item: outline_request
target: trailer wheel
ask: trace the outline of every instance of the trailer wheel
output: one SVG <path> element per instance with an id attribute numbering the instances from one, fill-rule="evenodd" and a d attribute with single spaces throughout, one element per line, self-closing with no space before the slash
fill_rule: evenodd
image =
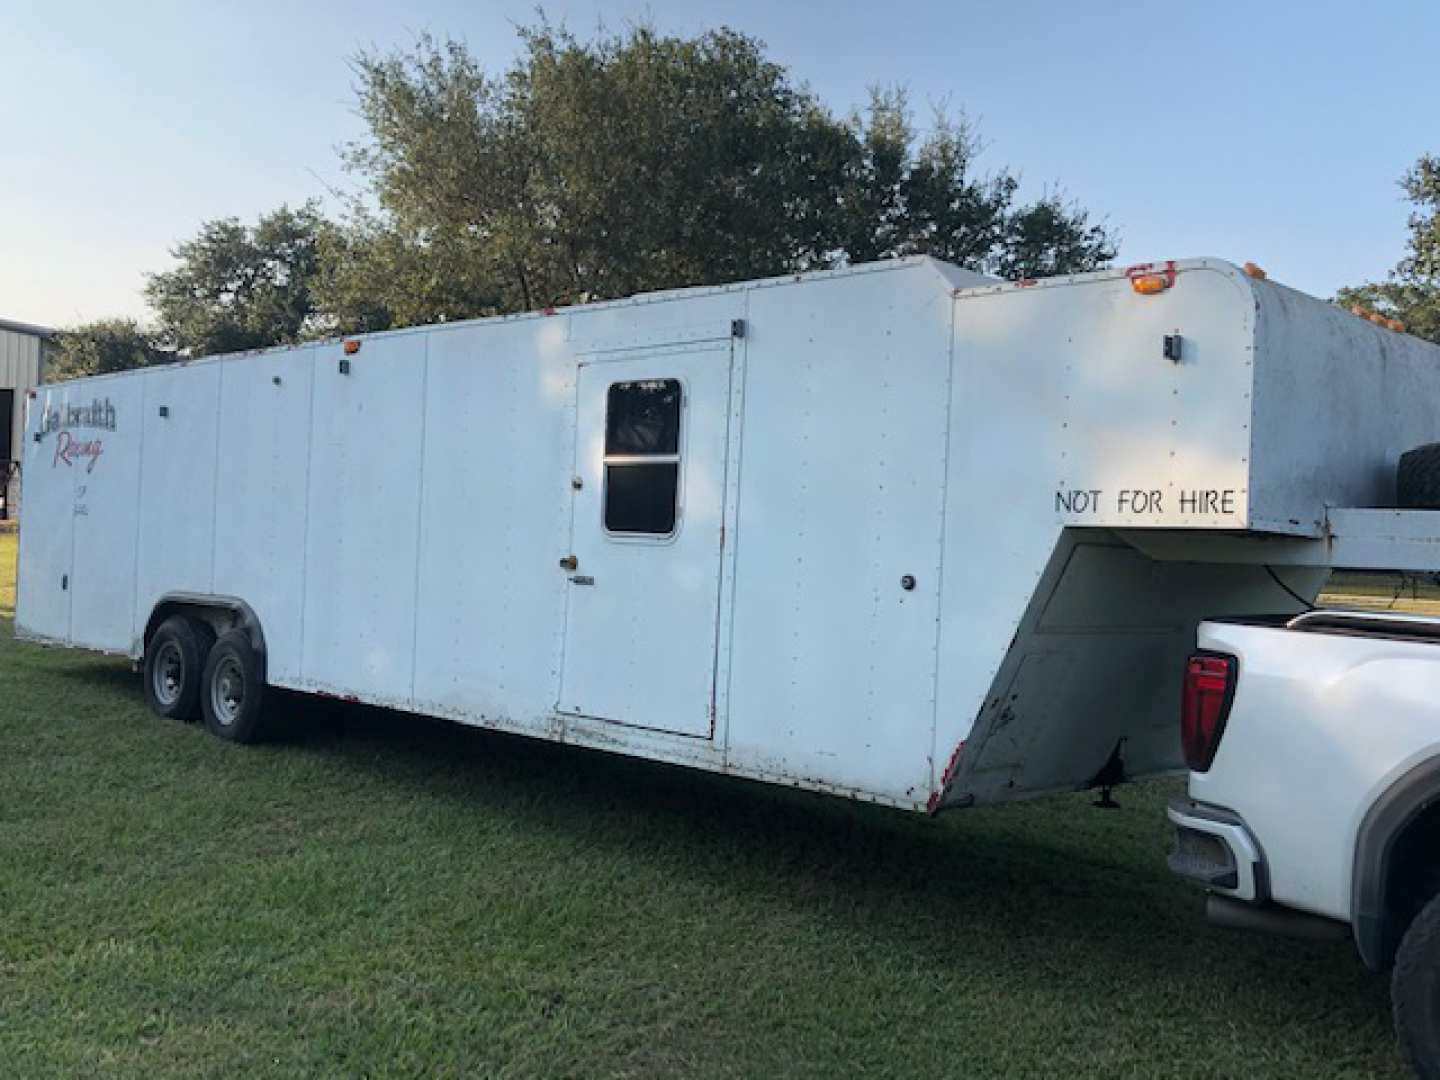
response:
<path id="1" fill-rule="evenodd" d="M 207 623 L 175 614 L 164 621 L 152 636 L 145 650 L 144 678 L 146 700 L 152 711 L 163 717 L 185 720 L 194 720 L 200 713 L 200 689 L 208 654 L 215 641 L 215 634 Z"/>
<path id="2" fill-rule="evenodd" d="M 1400 943 L 1392 976 L 1391 987 L 1394 1027 L 1403 1053 L 1416 1075 L 1427 1080 L 1440 1080 L 1440 896 L 1431 899 L 1412 922 Z"/>
<path id="3" fill-rule="evenodd" d="M 264 702 L 266 688 L 263 656 L 254 649 L 245 629 L 227 631 L 215 644 L 206 663 L 200 692 L 201 706 L 207 728 L 215 735 L 226 740 L 243 743 L 257 742 L 266 737 Z"/>
<path id="4" fill-rule="evenodd" d="M 1400 456 L 1396 476 L 1397 500 L 1400 507 L 1408 509 L 1440 509 L 1440 443 L 1431 443 L 1413 449 Z"/>

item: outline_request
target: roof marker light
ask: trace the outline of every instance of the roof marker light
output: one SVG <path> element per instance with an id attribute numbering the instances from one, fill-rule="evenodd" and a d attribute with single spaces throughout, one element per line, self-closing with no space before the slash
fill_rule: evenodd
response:
<path id="1" fill-rule="evenodd" d="M 1160 293 L 1174 285 L 1176 280 L 1175 262 L 1171 260 L 1163 264 L 1139 264 L 1129 267 L 1125 272 L 1135 292 L 1142 295 L 1152 295 Z"/>

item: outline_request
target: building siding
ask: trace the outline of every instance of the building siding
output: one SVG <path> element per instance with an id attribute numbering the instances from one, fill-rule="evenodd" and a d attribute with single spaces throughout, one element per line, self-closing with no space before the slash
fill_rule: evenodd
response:
<path id="1" fill-rule="evenodd" d="M 11 445 L 0 449 L 0 461 L 21 459 L 23 449 L 24 419 L 29 390 L 40 382 L 45 352 L 48 347 L 47 339 L 39 335 L 0 326 L 0 389 L 14 389 L 11 422 Z M 5 490 L 10 469 L 0 466 L 0 499 L 12 517 L 18 501 L 18 478 L 11 481 Z"/>

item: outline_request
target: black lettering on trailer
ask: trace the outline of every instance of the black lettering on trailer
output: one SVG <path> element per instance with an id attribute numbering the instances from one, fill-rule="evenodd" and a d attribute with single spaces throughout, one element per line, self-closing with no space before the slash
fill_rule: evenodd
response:
<path id="1" fill-rule="evenodd" d="M 1061 490 L 1055 492 L 1055 513 L 1093 513 L 1098 511 L 1102 492 L 1101 489 Z"/>
<path id="2" fill-rule="evenodd" d="M 1178 496 L 1181 514 L 1231 515 L 1235 514 L 1236 489 L 1189 489 L 1181 492 Z"/>
<path id="3" fill-rule="evenodd" d="M 1163 492 L 1157 489 L 1123 489 L 1117 495 L 1117 511 L 1121 513 L 1144 514 L 1163 514 Z"/>

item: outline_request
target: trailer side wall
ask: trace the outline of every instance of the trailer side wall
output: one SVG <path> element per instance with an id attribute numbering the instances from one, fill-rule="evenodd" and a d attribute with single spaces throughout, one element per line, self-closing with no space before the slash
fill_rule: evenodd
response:
<path id="1" fill-rule="evenodd" d="M 1252 281 L 1257 313 L 1255 399 L 1253 429 L 1252 529 L 1320 535 L 1326 507 L 1379 507 L 1395 505 L 1395 466 L 1401 452 L 1440 439 L 1440 351 L 1432 343 L 1376 325 L 1345 310 L 1271 281 Z"/>

